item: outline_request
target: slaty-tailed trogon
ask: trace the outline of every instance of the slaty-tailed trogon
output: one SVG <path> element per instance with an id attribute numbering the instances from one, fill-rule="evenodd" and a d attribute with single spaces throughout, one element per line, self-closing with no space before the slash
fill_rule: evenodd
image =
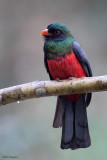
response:
<path id="1" fill-rule="evenodd" d="M 62 79 L 67 79 L 70 77 L 80 78 L 81 77 L 91 77 L 92 75 L 92 71 L 89 62 L 85 53 L 77 41 L 75 40 L 70 31 L 64 24 L 58 23 L 53 23 L 48 26 L 47 29 L 43 30 L 41 34 L 44 38 L 45 42 L 44 43 L 44 63 L 51 80 Z M 53 124 L 53 127 L 57 128 L 62 126 L 62 134 L 61 147 L 62 149 L 66 149 L 71 148 L 71 149 L 86 148 L 90 146 L 91 144 L 88 126 L 87 115 L 86 107 L 90 104 L 91 98 L 92 93 L 88 93 L 86 94 L 78 94 L 72 95 L 58 96 L 57 102 L 56 111 Z"/>

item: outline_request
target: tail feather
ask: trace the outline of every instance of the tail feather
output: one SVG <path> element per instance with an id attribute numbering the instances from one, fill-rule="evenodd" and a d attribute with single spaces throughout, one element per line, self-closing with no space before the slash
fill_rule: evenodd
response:
<path id="1" fill-rule="evenodd" d="M 63 102 L 63 104 L 65 108 L 64 109 L 64 113 L 62 119 L 62 133 L 61 148 L 64 149 L 71 148 L 71 144 L 73 137 L 73 132 L 74 128 L 73 130 L 74 125 L 73 127 L 74 119 L 73 106 L 71 106 L 72 104 L 65 101 L 66 102 L 68 103 L 64 104 Z M 66 106 L 67 104 L 67 108 Z"/>
<path id="2" fill-rule="evenodd" d="M 62 127 L 62 118 L 64 110 L 63 108 L 62 101 L 60 96 L 58 96 L 57 101 L 56 109 L 53 123 L 53 127 L 56 128 Z"/>
<path id="3" fill-rule="evenodd" d="M 90 146 L 91 144 L 91 142 L 89 132 L 88 123 L 87 116 L 87 112 L 85 102 L 85 94 L 83 94 L 80 99 L 76 102 L 75 109 L 75 131 L 76 143 L 78 148 L 85 148 Z"/>
<path id="4" fill-rule="evenodd" d="M 59 124 L 62 124 L 62 132 L 61 147 L 62 149 L 66 149 L 70 148 L 74 150 L 74 149 L 81 148 L 86 148 L 90 146 L 91 144 L 89 132 L 88 125 L 87 116 L 85 100 L 85 94 L 83 94 L 79 99 L 78 101 L 74 102 L 72 102 L 68 101 L 66 97 L 62 96 L 60 96 L 61 103 L 63 107 L 63 112 L 60 112 L 63 114 L 60 114 L 60 121 L 58 121 L 58 114 L 56 114 L 57 123 L 58 122 L 63 122 Z M 61 107 L 60 108 L 61 110 Z"/>

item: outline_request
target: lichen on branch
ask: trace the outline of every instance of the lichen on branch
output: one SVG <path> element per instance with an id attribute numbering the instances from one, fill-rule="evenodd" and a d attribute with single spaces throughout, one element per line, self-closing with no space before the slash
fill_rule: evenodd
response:
<path id="1" fill-rule="evenodd" d="M 49 96 L 67 95 L 72 94 L 85 93 L 94 92 L 107 91 L 107 75 L 103 76 L 93 77 L 73 78 L 72 80 L 68 80 L 50 81 L 36 81 L 29 83 L 19 85 L 7 88 L 1 89 L 0 92 L 0 106 L 3 105 L 11 103 L 28 99 Z"/>

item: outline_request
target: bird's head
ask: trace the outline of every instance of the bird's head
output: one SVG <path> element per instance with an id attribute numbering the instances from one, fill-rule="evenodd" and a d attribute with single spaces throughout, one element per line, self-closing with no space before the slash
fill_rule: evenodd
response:
<path id="1" fill-rule="evenodd" d="M 70 31 L 64 24 L 58 23 L 52 23 L 54 24 L 50 24 L 47 28 L 48 29 L 43 30 L 41 33 L 42 37 L 43 35 L 45 39 L 45 41 L 60 41 L 64 40 L 68 38 L 73 38 L 73 37 Z"/>

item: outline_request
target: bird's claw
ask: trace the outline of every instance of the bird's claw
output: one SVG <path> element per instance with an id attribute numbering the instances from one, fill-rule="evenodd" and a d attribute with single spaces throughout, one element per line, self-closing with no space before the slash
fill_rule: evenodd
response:
<path id="1" fill-rule="evenodd" d="M 59 82 L 61 80 L 58 78 L 56 78 L 56 81 Z"/>
<path id="2" fill-rule="evenodd" d="M 74 77 L 69 77 L 68 80 L 73 80 L 77 78 Z"/>

